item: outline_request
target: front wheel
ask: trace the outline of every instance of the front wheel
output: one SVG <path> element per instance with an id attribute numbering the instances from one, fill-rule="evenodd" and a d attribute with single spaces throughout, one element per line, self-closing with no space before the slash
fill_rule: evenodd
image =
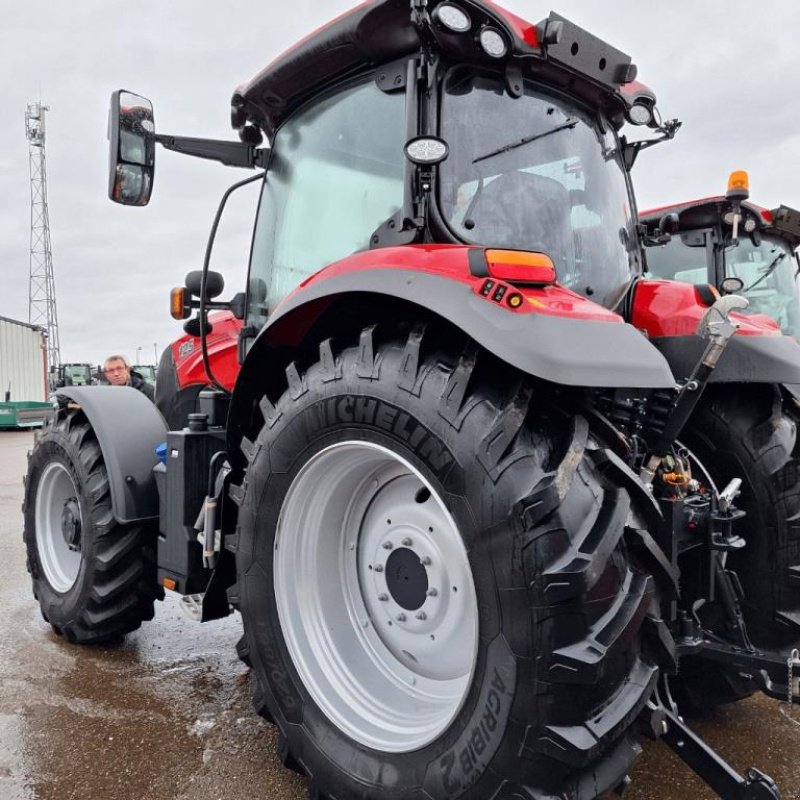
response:
<path id="1" fill-rule="evenodd" d="M 118 525 L 112 514 L 108 479 L 101 449 L 93 430 L 81 410 L 58 411 L 56 419 L 44 432 L 29 456 L 24 503 L 24 535 L 28 569 L 43 616 L 57 632 L 72 642 L 93 643 L 112 640 L 140 627 L 142 621 L 152 619 L 154 612 L 154 600 L 161 595 L 156 579 L 155 551 L 157 532 L 155 524 Z"/>
<path id="2" fill-rule="evenodd" d="M 358 345 L 334 356 L 329 340 L 320 346 L 320 360 L 301 373 L 294 364 L 287 371 L 288 388 L 278 402 L 261 401 L 266 422 L 255 440 L 242 443 L 249 464 L 241 497 L 237 551 L 238 588 L 259 712 L 277 724 L 284 761 L 310 776 L 314 796 L 342 798 L 512 798 L 533 791 L 589 799 L 620 783 L 639 750 L 629 729 L 651 695 L 658 668 L 640 646 L 642 622 L 656 603 L 655 582 L 631 563 L 623 541 L 632 501 L 583 420 L 560 413 L 529 381 L 485 357 L 483 369 L 469 348 L 459 359 L 443 351 L 421 353 L 419 333 L 374 347 L 369 328 Z"/>

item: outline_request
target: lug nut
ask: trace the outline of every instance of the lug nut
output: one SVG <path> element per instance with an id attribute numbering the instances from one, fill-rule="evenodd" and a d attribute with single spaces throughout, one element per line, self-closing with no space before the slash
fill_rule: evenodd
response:
<path id="1" fill-rule="evenodd" d="M 412 546 L 412 539 L 409 537 L 405 537 L 402 541 L 403 546 L 408 547 Z"/>
<path id="2" fill-rule="evenodd" d="M 384 566 L 380 564 L 376 564 L 374 568 L 374 572 L 380 573 L 384 571 Z"/>
<path id="3" fill-rule="evenodd" d="M 420 559 L 421 563 L 425 566 L 429 566 L 432 562 L 430 557 L 426 556 L 424 556 L 424 557 Z"/>
<path id="4" fill-rule="evenodd" d="M 432 587 L 428 589 L 426 593 L 428 597 L 434 597 L 438 596 L 438 591 L 437 589 Z"/>
<path id="5" fill-rule="evenodd" d="M 378 595 L 378 600 L 382 602 L 386 602 L 389 599 L 387 594 L 386 593 L 382 593 Z"/>
<path id="6" fill-rule="evenodd" d="M 404 613 L 401 613 L 396 616 L 396 620 L 401 623 L 406 621 L 407 617 Z"/>
<path id="7" fill-rule="evenodd" d="M 387 541 L 383 543 L 382 547 L 387 550 L 391 550 L 393 547 L 393 545 L 391 541 Z"/>
<path id="8" fill-rule="evenodd" d="M 416 614 L 416 619 L 421 621 L 425 621 L 427 618 L 427 614 L 423 611 L 421 611 Z"/>

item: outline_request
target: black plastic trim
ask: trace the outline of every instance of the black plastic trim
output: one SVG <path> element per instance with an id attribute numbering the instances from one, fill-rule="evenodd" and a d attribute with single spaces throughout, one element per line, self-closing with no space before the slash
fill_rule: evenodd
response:
<path id="1" fill-rule="evenodd" d="M 730 341 L 710 379 L 710 383 L 767 383 L 800 384 L 800 344 L 791 336 L 742 336 L 737 334 Z M 706 346 L 706 341 L 697 336 L 655 337 L 651 341 L 666 359 L 676 377 L 681 380 L 688 377 L 698 362 Z"/>
<path id="2" fill-rule="evenodd" d="M 596 387 L 673 388 L 675 381 L 666 361 L 639 331 L 627 324 L 534 314 L 514 313 L 474 293 L 470 286 L 450 279 L 413 270 L 395 269 L 376 269 L 337 276 L 315 282 L 279 305 L 255 343 L 269 347 L 274 334 L 285 342 L 286 328 L 292 324 L 293 312 L 314 301 L 359 293 L 386 295 L 414 303 L 448 320 L 466 333 L 481 346 L 521 371 L 561 385 Z"/>
<path id="3" fill-rule="evenodd" d="M 472 248 L 468 250 L 468 261 L 471 274 L 476 277 L 489 277 L 489 272 L 484 249 L 480 248 Z"/>
<path id="4" fill-rule="evenodd" d="M 159 515 L 159 500 L 153 470 L 157 462 L 155 448 L 166 441 L 167 428 L 163 418 L 154 404 L 139 391 L 130 387 L 104 386 L 68 387 L 58 390 L 58 394 L 79 405 L 86 416 L 98 440 L 103 456 L 109 481 L 113 515 L 120 525 L 157 519 Z"/>

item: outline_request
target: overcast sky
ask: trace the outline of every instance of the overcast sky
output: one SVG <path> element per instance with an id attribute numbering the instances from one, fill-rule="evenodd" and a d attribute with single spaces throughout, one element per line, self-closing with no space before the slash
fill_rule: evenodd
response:
<path id="1" fill-rule="evenodd" d="M 168 290 L 181 282 L 186 271 L 201 267 L 207 234 L 222 191 L 247 173 L 158 149 L 154 197 L 147 208 L 123 208 L 108 201 L 106 124 L 109 96 L 115 88 L 131 89 L 153 100 L 158 132 L 230 139 L 229 106 L 231 92 L 294 41 L 354 4 L 345 0 L 240 1 L 152 0 L 124 3 L 113 0 L 0 0 L 0 315 L 27 321 L 30 223 L 30 186 L 24 120 L 26 104 L 40 99 L 50 107 L 47 119 L 47 163 L 50 218 L 62 360 L 98 362 L 112 351 L 147 363 L 182 330 L 168 315 Z M 750 170 L 752 200 L 770 208 L 782 203 L 800 208 L 800 137 L 795 100 L 800 59 L 800 13 L 791 2 L 765 8 L 748 0 L 673 0 L 667 3 L 644 0 L 563 0 L 552 6 L 528 0 L 506 0 L 505 6 L 533 23 L 547 16 L 551 8 L 633 56 L 641 80 L 655 89 L 664 118 L 678 117 L 685 123 L 676 140 L 643 153 L 633 171 L 640 209 L 722 192 L 731 169 Z M 256 195 L 243 191 L 224 220 L 214 266 L 226 275 L 226 297 L 243 289 Z"/>

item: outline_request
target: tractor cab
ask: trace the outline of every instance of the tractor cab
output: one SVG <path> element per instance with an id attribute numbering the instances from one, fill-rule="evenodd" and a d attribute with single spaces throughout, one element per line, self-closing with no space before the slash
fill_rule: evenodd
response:
<path id="1" fill-rule="evenodd" d="M 707 198 L 646 211 L 640 216 L 652 245 L 646 252 L 648 277 L 669 279 L 714 287 L 720 292 L 742 294 L 749 302 L 748 314 L 760 314 L 775 320 L 784 334 L 800 337 L 800 303 L 797 280 L 800 263 L 797 252 L 800 242 L 800 212 L 786 206 L 770 210 L 750 202 L 747 197 L 733 198 L 728 195 Z M 664 237 L 659 231 L 663 220 L 674 214 L 674 234 Z"/>
<path id="2" fill-rule="evenodd" d="M 91 385 L 93 378 L 91 365 L 84 363 L 65 363 L 59 365 L 56 374 L 55 383 L 55 387 L 59 388 L 67 386 L 84 386 Z"/>

